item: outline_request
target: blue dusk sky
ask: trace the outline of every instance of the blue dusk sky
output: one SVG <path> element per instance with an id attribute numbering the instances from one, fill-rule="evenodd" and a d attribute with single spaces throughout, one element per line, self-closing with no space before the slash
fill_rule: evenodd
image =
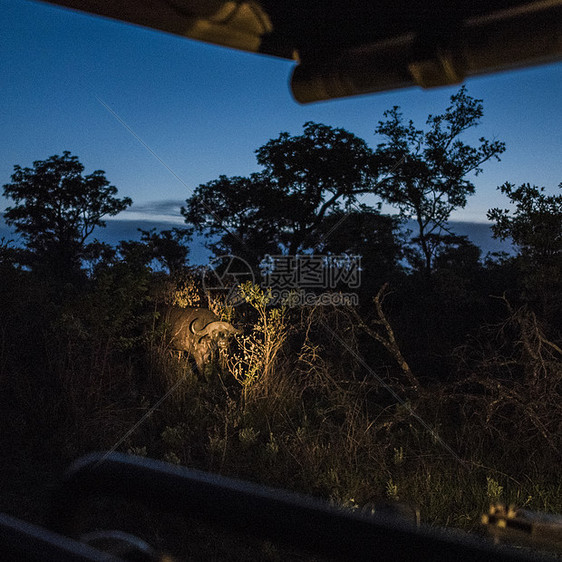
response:
<path id="1" fill-rule="evenodd" d="M 416 88 L 301 106 L 293 100 L 287 83 L 294 63 L 199 43 L 167 34 L 27 0 L 0 0 L 0 46 L 1 88 L 0 184 L 8 183 L 14 165 L 31 166 L 33 162 L 69 150 L 85 165 L 87 174 L 101 168 L 123 196 L 131 196 L 135 205 L 119 219 L 180 221 L 179 207 L 198 185 L 222 175 L 246 175 L 258 169 L 253 151 L 282 131 L 298 134 L 307 120 L 349 129 L 374 147 L 379 141 L 373 132 L 384 111 L 395 105 L 422 127 L 428 114 L 442 112 L 458 86 L 428 91 Z M 454 220 L 484 223 L 487 208 L 507 205 L 495 188 L 506 181 L 544 185 L 551 193 L 562 180 L 562 62 L 545 66 L 468 79 L 468 94 L 484 100 L 484 120 L 468 139 L 482 136 L 504 140 L 508 147 L 500 162 L 486 163 L 483 174 L 474 179 L 478 190 L 465 209 L 455 213 Z M 10 203 L 0 197 L 0 211 Z"/>

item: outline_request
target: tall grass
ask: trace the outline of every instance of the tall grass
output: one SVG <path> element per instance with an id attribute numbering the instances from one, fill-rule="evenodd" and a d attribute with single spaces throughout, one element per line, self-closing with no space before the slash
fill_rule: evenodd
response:
<path id="1" fill-rule="evenodd" d="M 87 450 L 114 448 L 318 496 L 353 509 L 369 509 L 383 501 L 399 501 L 419 506 L 423 522 L 474 529 L 489 504 L 499 500 L 543 511 L 562 512 L 562 491 L 559 477 L 562 412 L 560 343 L 551 338 L 531 310 L 507 308 L 502 324 L 484 327 L 456 354 L 458 369 L 446 384 L 414 370 L 400 349 L 400 333 L 396 333 L 380 297 L 371 323 L 365 312 L 325 307 L 295 309 L 271 305 L 268 294 L 252 284 L 241 288 L 247 304 L 233 309 L 218 301 L 204 302 L 200 288 L 187 278 L 180 284 L 160 283 L 152 287 L 114 272 L 93 288 L 55 308 L 45 301 L 36 317 L 22 307 L 2 319 L 4 327 L 34 320 L 36 346 L 25 343 L 22 329 L 17 330 L 21 362 L 2 355 L 3 395 L 12 401 L 2 412 L 2 419 L 10 430 L 2 435 L 3 448 L 16 452 L 6 461 L 39 474 L 40 459 L 47 459 L 57 470 Z M 244 331 L 232 341 L 228 354 L 198 373 L 189 358 L 170 353 L 153 305 L 157 300 L 192 305 L 206 304 Z M 25 516 L 15 503 L 3 508 Z M 12 338 L 3 337 L 3 345 L 16 349 Z"/>

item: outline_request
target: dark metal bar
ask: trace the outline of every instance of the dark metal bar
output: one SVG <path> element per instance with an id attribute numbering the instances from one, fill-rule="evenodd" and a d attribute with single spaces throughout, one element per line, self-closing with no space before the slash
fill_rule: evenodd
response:
<path id="1" fill-rule="evenodd" d="M 64 536 L 59 535 L 43 528 L 2 513 L 0 513 L 0 559 L 5 562 L 9 561 L 52 562 L 118 562 L 119 559 Z"/>
<path id="2" fill-rule="evenodd" d="M 72 536 L 80 531 L 75 525 L 80 508 L 80 498 L 96 496 L 119 497 L 141 502 L 149 508 L 195 517 L 216 527 L 343 560 L 376 560 L 395 561 L 412 560 L 453 561 L 457 559 L 476 561 L 485 560 L 502 561 L 551 560 L 507 547 L 497 547 L 459 532 L 442 531 L 426 528 L 419 529 L 398 519 L 374 515 L 368 516 L 348 510 L 338 509 L 323 502 L 291 493 L 148 459 L 116 453 L 107 454 L 97 453 L 82 458 L 72 465 L 55 493 L 50 525 L 55 531 Z"/>

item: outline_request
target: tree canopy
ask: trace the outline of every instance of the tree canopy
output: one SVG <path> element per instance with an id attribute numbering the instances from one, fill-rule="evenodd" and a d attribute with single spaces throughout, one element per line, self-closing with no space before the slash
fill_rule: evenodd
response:
<path id="1" fill-rule="evenodd" d="M 512 261 L 522 274 L 520 280 L 524 301 L 539 301 L 543 316 L 559 319 L 562 311 L 562 296 L 560 290 L 562 283 L 562 194 L 546 195 L 544 187 L 539 187 L 526 183 L 517 187 L 511 183 L 507 182 L 498 188 L 509 200 L 513 207 L 509 209 L 492 208 L 488 211 L 487 218 L 495 222 L 491 227 L 495 237 L 502 239 L 511 239 L 518 251 L 518 255 Z M 562 183 L 557 187 L 562 191 Z"/>
<path id="2" fill-rule="evenodd" d="M 167 270 L 170 275 L 174 275 L 187 267 L 188 255 L 190 250 L 186 243 L 190 242 L 192 238 L 192 229 L 174 227 L 174 228 L 157 232 L 155 228 L 148 230 L 139 229 L 141 236 L 141 242 L 147 245 L 151 251 L 151 257 L 159 262 L 159 264 Z"/>
<path id="3" fill-rule="evenodd" d="M 492 228 L 494 235 L 501 239 L 511 238 L 522 254 L 538 262 L 547 263 L 562 257 L 562 195 L 546 195 L 544 187 L 531 186 L 528 182 L 518 187 L 511 183 L 507 182 L 498 189 L 509 198 L 511 204 L 516 205 L 513 210 L 496 208 L 490 209 L 487 214 L 487 218 L 495 222 Z M 562 191 L 562 183 L 557 187 Z"/>
<path id="4" fill-rule="evenodd" d="M 257 159 L 263 170 L 248 177 L 221 177 L 198 187 L 182 211 L 186 221 L 209 236 L 221 235 L 219 242 L 212 245 L 215 252 L 258 258 L 267 253 L 295 253 L 314 248 L 321 223 L 330 212 L 349 208 L 359 194 L 371 192 L 376 176 L 372 151 L 363 140 L 343 129 L 310 122 L 304 125 L 303 134 L 293 136 L 285 132 L 256 150 Z"/>
<path id="5" fill-rule="evenodd" d="M 3 185 L 3 196 L 13 200 L 15 204 L 7 208 L 4 215 L 7 224 L 15 226 L 17 232 L 22 234 L 28 250 L 32 252 L 34 260 L 48 259 L 62 267 L 76 267 L 84 250 L 86 241 L 96 227 L 106 226 L 103 217 L 116 215 L 133 203 L 129 197 L 117 198 L 117 188 L 109 183 L 103 171 L 97 170 L 90 174 L 84 176 L 84 166 L 69 151 L 64 151 L 62 156 L 54 155 L 42 161 L 35 161 L 32 168 L 15 165 L 10 183 Z"/>
<path id="6" fill-rule="evenodd" d="M 403 217 L 414 220 L 417 226 L 416 239 L 422 253 L 423 266 L 427 273 L 431 271 L 436 250 L 442 241 L 446 241 L 447 223 L 453 210 L 466 206 L 468 196 L 475 192 L 474 183 L 468 178 L 469 174 L 478 175 L 482 170 L 482 164 L 491 159 L 498 159 L 505 149 L 505 144 L 497 140 L 490 141 L 481 136 L 478 146 L 472 146 L 459 139 L 464 132 L 478 125 L 483 115 L 482 100 L 471 98 L 464 86 L 450 98 L 450 104 L 442 115 L 429 115 L 426 121 L 428 127 L 426 131 L 416 128 L 412 120 L 405 122 L 399 106 L 386 111 L 375 132 L 386 137 L 386 141 L 378 145 L 375 154 L 380 170 L 387 175 L 379 184 L 378 189 L 382 198 L 398 208 Z"/>
<path id="7" fill-rule="evenodd" d="M 450 98 L 450 104 L 442 114 L 428 116 L 425 130 L 417 128 L 412 121 L 406 121 L 397 105 L 385 113 L 374 132 L 385 138 L 373 151 L 364 140 L 345 130 L 311 122 L 306 123 L 302 134 L 293 136 L 285 131 L 255 151 L 262 170 L 247 177 L 221 177 L 198 187 L 182 212 L 187 222 L 212 239 L 211 248 L 217 253 L 227 253 L 258 260 L 265 254 L 292 253 L 321 250 L 326 244 L 326 237 L 346 237 L 346 230 L 351 228 L 349 219 L 357 220 L 360 195 L 369 194 L 378 198 L 367 207 L 376 212 L 381 200 L 397 208 L 404 219 L 413 219 L 417 226 L 407 255 L 411 265 L 428 273 L 432 270 L 435 257 L 444 244 L 455 244 L 457 240 L 448 229 L 448 220 L 455 209 L 463 208 L 476 188 L 471 177 L 482 172 L 482 166 L 487 160 L 498 159 L 505 149 L 504 142 L 480 137 L 476 146 L 460 139 L 462 135 L 479 124 L 483 115 L 482 100 L 472 98 L 463 87 Z M 363 200 L 362 213 L 367 208 Z"/>

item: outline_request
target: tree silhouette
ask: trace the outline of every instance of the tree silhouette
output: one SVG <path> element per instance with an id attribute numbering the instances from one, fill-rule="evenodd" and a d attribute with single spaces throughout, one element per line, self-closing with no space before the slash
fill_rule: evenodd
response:
<path id="1" fill-rule="evenodd" d="M 467 177 L 470 173 L 479 174 L 483 163 L 493 158 L 499 160 L 499 155 L 505 151 L 504 143 L 496 140 L 490 141 L 481 137 L 476 148 L 458 139 L 462 133 L 478 125 L 483 115 L 482 100 L 470 97 L 464 86 L 450 98 L 450 104 L 442 115 L 429 115 L 426 122 L 429 127 L 427 131 L 417 129 L 412 121 L 405 122 L 397 105 L 384 113 L 385 120 L 379 122 L 376 133 L 385 137 L 386 141 L 378 145 L 375 152 L 381 172 L 387 172 L 387 177 L 379 183 L 380 194 L 389 203 L 397 207 L 403 217 L 415 220 L 417 227 L 415 241 L 421 249 L 424 269 L 428 274 L 432 271 L 435 253 L 440 244 L 447 241 L 447 223 L 453 210 L 464 207 L 467 202 L 467 197 L 475 191 L 475 186 Z"/>
<path id="2" fill-rule="evenodd" d="M 171 275 L 178 273 L 187 266 L 188 256 L 190 250 L 186 243 L 190 242 L 192 238 L 192 229 L 174 227 L 169 230 L 162 230 L 158 233 L 155 228 L 148 230 L 139 229 L 141 236 L 141 241 L 150 247 L 152 258 L 157 260 Z"/>
<path id="3" fill-rule="evenodd" d="M 531 186 L 527 183 L 517 187 L 507 182 L 497 189 L 507 196 L 514 209 L 493 208 L 488 211 L 487 218 L 495 222 L 492 228 L 495 237 L 505 240 L 510 238 L 519 250 L 514 262 L 521 272 L 525 301 L 538 301 L 543 317 L 550 321 L 559 320 L 562 309 L 562 297 L 560 293 L 562 282 L 562 195 L 546 195 L 544 187 Z M 557 187 L 562 191 L 562 183 Z"/>
<path id="4" fill-rule="evenodd" d="M 365 205 L 360 205 L 349 212 L 335 211 L 326 216 L 322 222 L 320 229 L 322 236 L 319 240 L 319 249 L 324 254 L 340 255 L 344 254 L 361 256 L 361 286 L 360 293 L 370 298 L 400 270 L 399 262 L 402 257 L 402 253 L 398 234 L 399 226 L 399 218 L 383 214 Z"/>
<path id="5" fill-rule="evenodd" d="M 61 156 L 55 155 L 43 161 L 35 161 L 32 168 L 26 168 L 16 165 L 10 183 L 3 185 L 4 196 L 13 200 L 15 204 L 7 208 L 4 215 L 7 224 L 15 226 L 17 232 L 21 233 L 25 241 L 30 263 L 35 266 L 42 264 L 62 274 L 79 269 L 86 241 L 96 227 L 106 226 L 103 217 L 116 215 L 133 203 L 129 197 L 116 198 L 117 188 L 109 184 L 102 170 L 84 176 L 84 166 L 66 150 Z"/>
<path id="6" fill-rule="evenodd" d="M 509 198 L 511 204 L 516 205 L 514 210 L 495 208 L 489 210 L 487 214 L 488 219 L 496 222 L 492 227 L 494 236 L 503 240 L 510 238 L 519 249 L 520 253 L 532 260 L 537 264 L 551 263 L 562 258 L 562 195 L 546 195 L 544 187 L 531 186 L 527 183 L 517 187 L 513 184 L 507 182 L 498 189 Z M 562 191 L 562 183 L 557 187 Z"/>
<path id="7" fill-rule="evenodd" d="M 256 151 L 258 163 L 265 169 L 248 177 L 223 177 L 199 186 L 182 211 L 186 221 L 209 236 L 221 235 L 220 241 L 211 245 L 216 253 L 231 253 L 244 257 L 258 259 L 267 253 L 282 253 L 295 254 L 315 247 L 321 223 L 328 214 L 337 210 L 348 209 L 358 194 L 371 192 L 376 174 L 372 151 L 364 141 L 344 129 L 308 122 L 302 135 L 293 136 L 283 132 Z"/>

